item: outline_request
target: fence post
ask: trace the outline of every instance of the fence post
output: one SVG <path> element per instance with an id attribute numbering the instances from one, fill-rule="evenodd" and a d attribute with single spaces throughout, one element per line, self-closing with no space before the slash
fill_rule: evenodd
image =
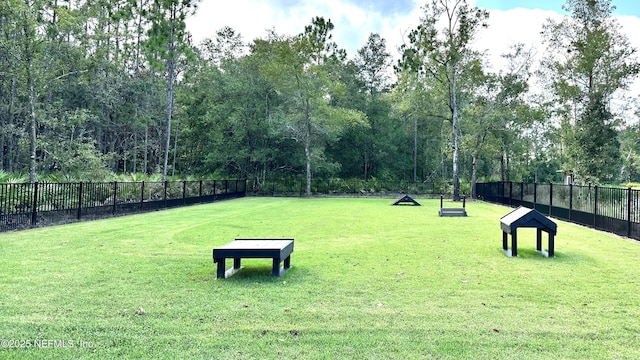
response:
<path id="1" fill-rule="evenodd" d="M 553 185 L 550 181 L 549 186 L 549 216 L 552 216 L 553 197 Z"/>
<path id="2" fill-rule="evenodd" d="M 38 182 L 36 181 L 33 185 L 34 189 L 33 196 L 32 210 L 31 219 L 31 227 L 35 227 L 37 223 L 37 209 L 38 189 Z"/>
<path id="3" fill-rule="evenodd" d="M 570 223 L 572 219 L 573 198 L 573 185 L 571 182 L 569 185 L 569 219 Z"/>
<path id="4" fill-rule="evenodd" d="M 83 187 L 83 182 L 81 182 L 79 183 L 78 194 L 78 201 L 77 216 L 77 220 L 80 220 L 81 218 L 82 199 Z"/>
<path id="5" fill-rule="evenodd" d="M 186 180 L 183 180 L 183 188 L 182 190 L 183 205 L 187 204 L 186 203 Z"/>
<path id="6" fill-rule="evenodd" d="M 631 238 L 631 213 L 632 193 L 632 188 L 628 186 L 627 193 L 627 237 Z"/>
<path id="7" fill-rule="evenodd" d="M 594 210 L 593 212 L 594 216 L 593 223 L 594 228 L 597 228 L 597 212 L 598 194 L 598 187 L 596 184 L 594 187 Z"/>
<path id="8" fill-rule="evenodd" d="M 533 187 L 533 208 L 536 209 L 537 197 L 537 183 L 534 182 Z"/>
<path id="9" fill-rule="evenodd" d="M 167 191 L 168 181 L 165 180 L 164 182 L 163 199 L 163 207 L 166 208 L 167 206 Z"/>
<path id="10" fill-rule="evenodd" d="M 524 182 L 521 182 L 520 185 L 520 206 L 522 206 L 524 199 Z"/>
<path id="11" fill-rule="evenodd" d="M 509 181 L 509 206 L 513 207 L 512 200 L 513 196 L 512 194 L 513 186 L 513 182 L 511 181 Z"/>
<path id="12" fill-rule="evenodd" d="M 113 197 L 112 214 L 115 215 L 116 213 L 117 195 L 117 181 L 114 181 L 114 193 Z"/>
<path id="13" fill-rule="evenodd" d="M 199 182 L 199 203 L 203 202 L 202 201 L 202 188 L 203 182 L 201 179 Z"/>
<path id="14" fill-rule="evenodd" d="M 140 204 L 140 208 L 141 212 L 143 210 L 144 202 L 144 193 L 145 181 L 142 181 L 141 184 L 141 191 Z"/>

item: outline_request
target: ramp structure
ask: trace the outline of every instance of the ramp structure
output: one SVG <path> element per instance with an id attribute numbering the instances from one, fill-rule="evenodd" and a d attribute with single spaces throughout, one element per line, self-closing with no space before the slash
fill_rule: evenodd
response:
<path id="1" fill-rule="evenodd" d="M 411 204 L 416 206 L 420 206 L 422 205 L 408 195 L 404 195 L 404 196 L 393 203 L 392 205 L 409 204 Z"/>

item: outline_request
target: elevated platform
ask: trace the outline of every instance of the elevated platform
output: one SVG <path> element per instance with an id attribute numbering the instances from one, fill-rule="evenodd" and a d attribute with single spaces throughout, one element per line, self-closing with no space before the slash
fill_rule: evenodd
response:
<path id="1" fill-rule="evenodd" d="M 443 195 L 441 195 L 440 198 L 440 205 L 439 216 L 442 217 L 465 217 L 467 216 L 466 207 L 466 199 L 467 198 L 463 197 L 462 202 L 462 208 L 444 208 L 443 205 Z"/>
<path id="2" fill-rule="evenodd" d="M 452 217 L 463 216 L 467 216 L 466 209 L 464 208 L 441 208 L 439 211 L 439 216 L 444 217 Z"/>

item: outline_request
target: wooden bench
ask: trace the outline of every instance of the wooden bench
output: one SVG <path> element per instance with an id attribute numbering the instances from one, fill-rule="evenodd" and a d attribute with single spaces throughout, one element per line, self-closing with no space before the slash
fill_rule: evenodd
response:
<path id="1" fill-rule="evenodd" d="M 217 278 L 222 279 L 231 276 L 241 269 L 241 258 L 272 258 L 272 276 L 281 277 L 290 267 L 290 256 L 294 248 L 294 239 L 259 239 L 237 239 L 220 247 L 213 249 L 213 262 L 217 264 Z M 226 268 L 226 258 L 234 258 L 233 267 L 228 270 Z M 280 262 L 284 262 L 283 267 L 280 267 Z"/>

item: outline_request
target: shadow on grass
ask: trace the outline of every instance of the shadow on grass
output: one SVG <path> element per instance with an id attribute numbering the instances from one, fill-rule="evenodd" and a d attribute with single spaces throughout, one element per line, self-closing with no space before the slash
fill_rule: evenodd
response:
<path id="1" fill-rule="evenodd" d="M 522 248 L 518 247 L 518 256 L 514 259 L 525 260 L 528 262 L 553 263 L 560 264 L 572 264 L 577 262 L 582 263 L 593 263 L 595 260 L 583 253 L 570 253 L 562 251 L 554 251 L 555 255 L 551 258 L 547 257 L 533 248 L 524 247 Z M 507 257 L 501 247 L 499 250 L 502 255 L 503 256 Z"/>
<path id="2" fill-rule="evenodd" d="M 279 277 L 272 276 L 272 266 L 252 264 L 247 266 L 243 265 L 242 269 L 226 279 L 216 279 L 215 268 L 211 269 L 211 276 L 212 280 L 228 283 L 249 284 L 271 283 L 296 282 L 305 281 L 305 278 L 309 277 L 310 271 L 302 266 L 295 267 L 293 264 L 291 267 L 283 276 Z"/>

